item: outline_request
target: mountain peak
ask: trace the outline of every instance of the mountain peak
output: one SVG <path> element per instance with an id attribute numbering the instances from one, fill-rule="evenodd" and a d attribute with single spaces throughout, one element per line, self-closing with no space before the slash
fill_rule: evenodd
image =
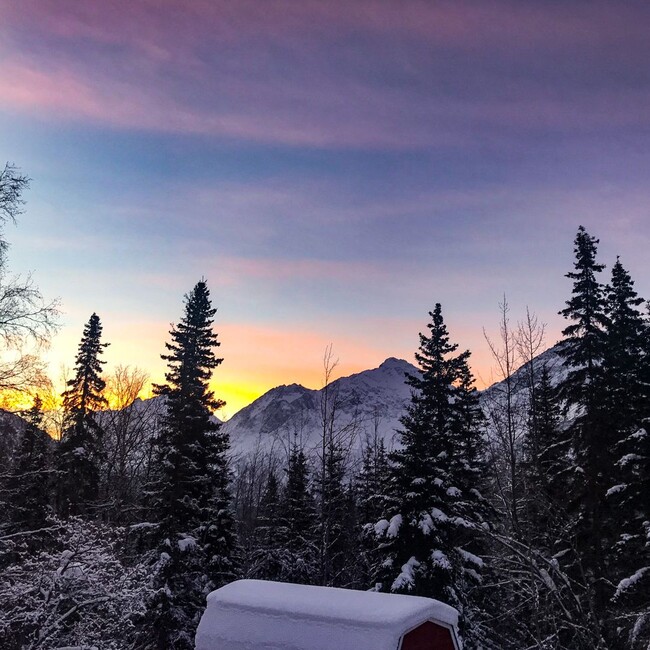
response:
<path id="1" fill-rule="evenodd" d="M 394 357 L 389 357 L 384 361 L 380 364 L 379 368 L 388 369 L 394 369 L 403 370 L 412 368 L 412 364 L 405 360 Z"/>

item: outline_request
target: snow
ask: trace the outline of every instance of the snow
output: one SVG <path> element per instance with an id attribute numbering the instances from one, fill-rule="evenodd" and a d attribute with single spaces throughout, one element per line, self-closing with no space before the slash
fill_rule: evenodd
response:
<path id="1" fill-rule="evenodd" d="M 405 382 L 406 373 L 418 374 L 418 369 L 406 361 L 390 358 L 378 367 L 335 380 L 329 385 L 330 399 L 335 398 L 337 405 L 337 428 L 354 430 L 356 434 L 354 444 L 358 450 L 362 448 L 365 437 L 374 435 L 376 426 L 378 435 L 386 442 L 388 448 L 393 447 L 395 432 L 400 426 L 400 420 L 410 399 L 411 389 Z M 283 443 L 292 436 L 295 431 L 300 431 L 302 441 L 307 449 L 316 446 L 322 430 L 321 409 L 322 391 L 293 384 L 272 389 L 230 418 L 224 425 L 224 430 L 230 437 L 233 454 L 252 452 L 259 447 L 268 449 Z"/>
<path id="2" fill-rule="evenodd" d="M 191 536 L 187 536 L 178 540 L 178 547 L 181 552 L 185 552 L 192 549 L 196 547 L 197 542 L 195 538 Z"/>
<path id="3" fill-rule="evenodd" d="M 389 526 L 389 522 L 385 519 L 381 519 L 381 520 L 377 522 L 374 526 L 374 530 L 376 535 L 379 536 L 383 535 L 385 533 Z"/>
<path id="4" fill-rule="evenodd" d="M 431 517 L 435 520 L 443 523 L 448 521 L 448 518 L 446 514 L 439 509 L 435 507 L 432 507 L 430 511 Z"/>
<path id="5" fill-rule="evenodd" d="M 129 530 L 134 531 L 152 529 L 157 528 L 161 525 L 157 523 L 147 522 L 142 522 L 134 524 L 128 526 Z"/>
<path id="6" fill-rule="evenodd" d="M 387 536 L 393 538 L 397 536 L 400 527 L 401 527 L 403 519 L 401 514 L 396 514 L 391 518 L 390 523 L 388 527 L 386 532 Z"/>
<path id="7" fill-rule="evenodd" d="M 476 527 L 475 524 L 461 517 L 455 517 L 453 520 L 454 525 L 465 528 L 472 529 Z"/>
<path id="8" fill-rule="evenodd" d="M 484 566 L 484 561 L 479 557 L 468 551 L 464 549 L 459 547 L 458 551 L 465 561 L 473 564 L 481 568 Z"/>
<path id="9" fill-rule="evenodd" d="M 379 367 L 338 379 L 331 383 L 329 388 L 331 396 L 337 396 L 337 428 L 355 431 L 354 449 L 358 452 L 367 436 L 377 433 L 389 449 L 400 445 L 395 433 L 401 428 L 400 418 L 404 415 L 413 390 L 405 381 L 407 375 L 420 376 L 420 371 L 408 361 L 388 357 Z M 224 431 L 230 436 L 233 455 L 247 454 L 259 449 L 271 449 L 284 444 L 299 430 L 302 442 L 308 451 L 317 445 L 322 430 L 321 407 L 322 390 L 312 389 L 296 384 L 275 387 L 234 415 L 224 425 Z M 552 386 L 556 386 L 565 379 L 569 371 L 559 353 L 559 346 L 547 350 L 534 359 L 536 372 L 540 372 L 544 364 L 548 367 Z M 503 382 L 499 382 L 480 392 L 481 405 L 486 414 L 503 400 Z M 528 397 L 527 382 L 522 380 L 529 368 L 525 364 L 513 374 L 514 384 L 519 387 L 515 399 L 523 408 Z M 567 416 L 570 421 L 578 415 L 573 408 Z M 440 459 L 447 455 L 441 452 Z"/>
<path id="10" fill-rule="evenodd" d="M 544 582 L 550 591 L 556 591 L 557 587 L 550 575 L 545 569 L 541 568 L 540 570 L 540 574 Z"/>
<path id="11" fill-rule="evenodd" d="M 374 525 L 374 531 L 377 536 L 381 536 L 385 534 L 389 537 L 396 537 L 402 522 L 402 516 L 399 513 L 391 518 L 390 522 L 383 518 Z"/>
<path id="12" fill-rule="evenodd" d="M 199 625 L 196 637 L 196 650 L 325 650 L 353 648 L 357 650 L 396 650 L 402 634 L 429 619 L 451 629 L 456 625 L 458 615 L 455 609 L 432 599 L 419 597 L 250 580 L 239 580 L 211 593 L 208 597 L 208 605 Z"/>
<path id="13" fill-rule="evenodd" d="M 421 517 L 418 524 L 424 535 L 428 535 L 434 528 L 433 521 L 431 517 L 428 513 L 424 513 Z"/>
<path id="14" fill-rule="evenodd" d="M 631 453 L 622 457 L 617 463 L 618 466 L 623 467 L 631 463 L 639 461 L 644 459 L 640 455 Z"/>
<path id="15" fill-rule="evenodd" d="M 431 558 L 434 564 L 446 570 L 451 570 L 452 568 L 451 564 L 448 558 L 444 552 L 436 548 L 431 554 Z"/>
<path id="16" fill-rule="evenodd" d="M 413 586 L 415 581 L 414 574 L 414 570 L 418 568 L 421 564 L 412 556 L 401 568 L 401 572 L 394 581 L 391 588 L 394 592 L 404 588 L 411 589 Z"/>
<path id="17" fill-rule="evenodd" d="M 620 581 L 617 587 L 616 592 L 614 598 L 620 597 L 623 593 L 627 591 L 640 581 L 646 573 L 650 572 L 650 567 L 643 567 L 637 571 L 631 576 Z"/>
<path id="18" fill-rule="evenodd" d="M 638 431 L 631 435 L 629 437 L 630 440 L 643 440 L 648 435 L 646 430 L 642 428 L 638 430 Z"/>
<path id="19" fill-rule="evenodd" d="M 606 495 L 608 497 L 616 494 L 626 489 L 627 485 L 625 484 L 619 484 L 612 487 L 607 490 Z"/>

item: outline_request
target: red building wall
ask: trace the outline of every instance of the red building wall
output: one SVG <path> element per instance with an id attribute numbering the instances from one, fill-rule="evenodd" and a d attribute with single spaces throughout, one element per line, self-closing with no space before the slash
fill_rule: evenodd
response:
<path id="1" fill-rule="evenodd" d="M 454 644 L 450 630 L 444 627 L 428 621 L 407 633 L 403 638 L 400 648 L 400 650 L 455 650 Z"/>

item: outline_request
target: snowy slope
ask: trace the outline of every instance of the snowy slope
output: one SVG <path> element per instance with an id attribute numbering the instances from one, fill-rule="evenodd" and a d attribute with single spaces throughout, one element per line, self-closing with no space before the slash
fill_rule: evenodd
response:
<path id="1" fill-rule="evenodd" d="M 390 446 L 406 404 L 410 397 L 410 389 L 404 382 L 406 373 L 417 373 L 417 369 L 405 360 L 389 358 L 376 368 L 336 380 L 330 386 L 330 393 L 336 405 L 335 430 L 347 430 L 355 439 L 356 445 L 360 447 L 366 435 L 372 435 L 376 429 Z M 224 425 L 230 436 L 234 453 L 252 450 L 259 444 L 266 448 L 279 445 L 285 446 L 296 436 L 308 449 L 316 446 L 322 425 L 321 410 L 323 391 L 310 389 L 297 384 L 293 384 L 272 389 L 236 414 Z"/>
<path id="2" fill-rule="evenodd" d="M 540 379 L 543 366 L 546 366 L 549 373 L 551 385 L 555 387 L 566 378 L 567 369 L 563 364 L 563 360 L 559 353 L 559 345 L 556 345 L 543 352 L 533 359 L 533 372 L 537 381 Z M 529 373 L 529 364 L 525 364 L 512 373 L 511 379 L 511 385 L 515 394 L 527 395 L 527 385 Z M 481 394 L 481 400 L 484 407 L 490 400 L 498 399 L 498 395 L 504 391 L 505 380 L 493 384 L 486 389 Z"/>

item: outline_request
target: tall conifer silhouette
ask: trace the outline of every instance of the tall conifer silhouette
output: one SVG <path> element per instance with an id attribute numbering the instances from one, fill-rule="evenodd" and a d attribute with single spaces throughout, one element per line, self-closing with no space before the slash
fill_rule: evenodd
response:
<path id="1" fill-rule="evenodd" d="M 227 458 L 229 439 L 211 413 L 224 404 L 209 388 L 212 371 L 223 361 L 215 356 L 215 349 L 220 345 L 212 328 L 215 312 L 205 280 L 200 280 L 186 297 L 183 318 L 170 332 L 171 342 L 166 344 L 168 353 L 162 356 L 168 363 L 166 383 L 155 387 L 155 392 L 166 400 L 166 410 L 155 445 L 155 481 L 150 487 L 152 513 L 157 523 L 158 557 L 156 572 L 157 593 L 149 611 L 154 633 L 147 647 L 181 649 L 194 648 L 194 633 L 204 607 L 206 593 L 236 578 L 238 574 L 234 520 L 230 510 L 229 473 Z"/>
<path id="2" fill-rule="evenodd" d="M 63 394 L 64 419 L 63 432 L 57 455 L 57 469 L 59 474 L 57 492 L 58 511 L 65 516 L 70 515 L 87 514 L 91 509 L 99 494 L 99 467 L 102 451 L 102 430 L 96 418 L 96 412 L 107 405 L 103 392 L 106 385 L 101 375 L 103 362 L 100 357 L 108 344 L 101 342 L 102 326 L 99 317 L 94 312 L 85 326 L 76 359 L 74 377 L 67 382 L 68 388 Z"/>

